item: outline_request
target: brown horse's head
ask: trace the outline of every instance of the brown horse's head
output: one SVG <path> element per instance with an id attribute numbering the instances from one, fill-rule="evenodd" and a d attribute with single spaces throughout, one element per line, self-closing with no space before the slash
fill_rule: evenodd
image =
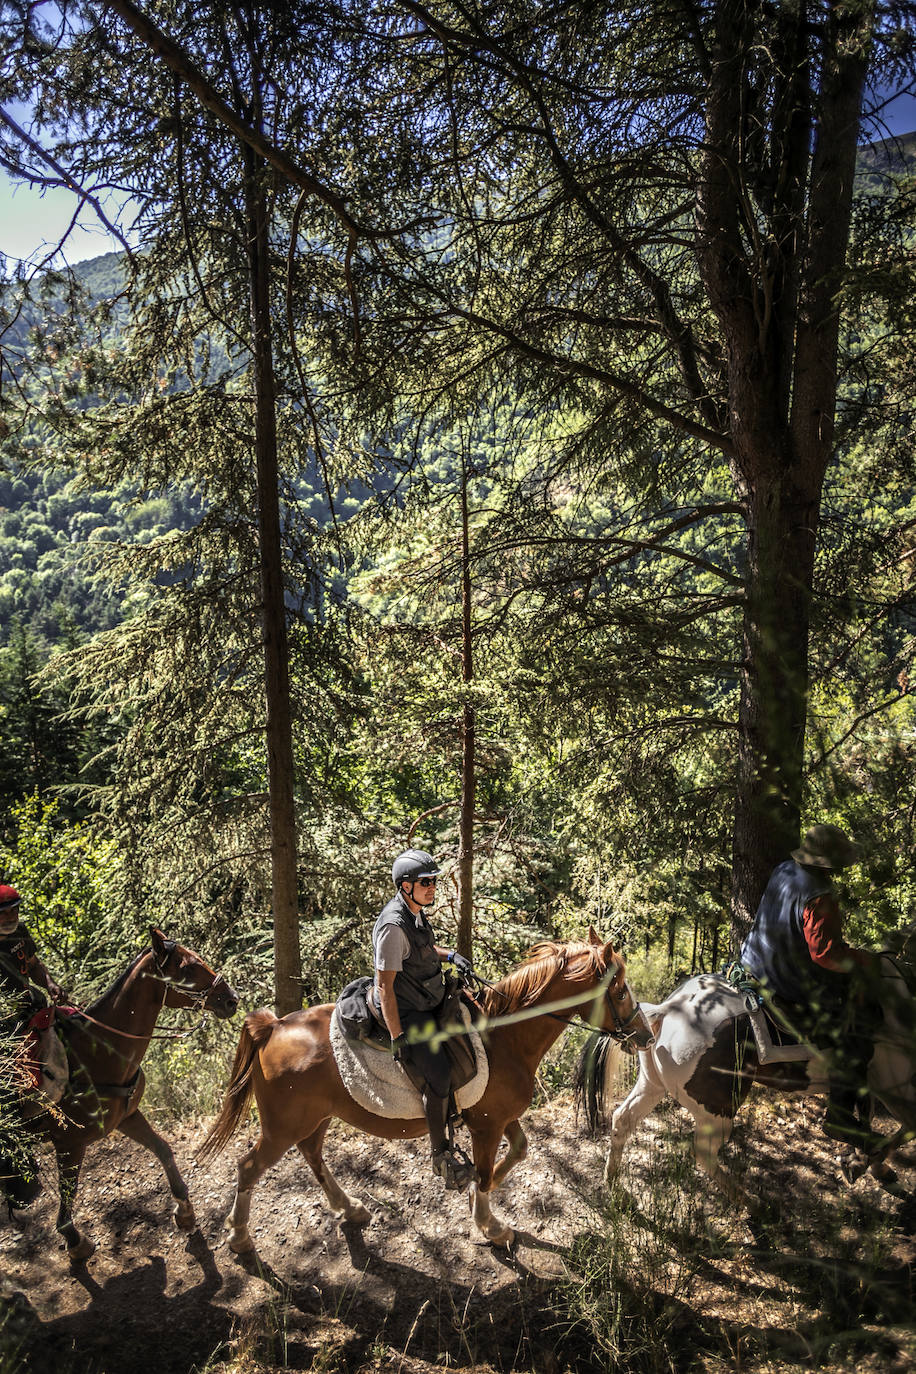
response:
<path id="1" fill-rule="evenodd" d="M 530 1009 L 550 999 L 553 1009 L 545 1008 L 548 1014 L 562 1020 L 578 1015 L 611 1036 L 627 1051 L 646 1048 L 654 1042 L 653 1033 L 626 981 L 625 962 L 610 941 L 605 942 L 592 927 L 586 941 L 541 941 L 530 950 L 524 962 L 485 993 L 481 1000 L 487 1016 L 503 1020 L 516 1012 Z"/>
<path id="2" fill-rule="evenodd" d="M 149 926 L 155 970 L 154 976 L 166 984 L 165 1005 L 174 1008 L 186 1008 L 200 1005 L 220 1019 L 227 1019 L 237 1011 L 239 997 L 221 975 L 216 973 L 192 950 L 166 938 L 162 931 L 154 926 Z"/>
<path id="3" fill-rule="evenodd" d="M 654 1033 L 627 982 L 625 961 L 622 954 L 615 949 L 611 941 L 604 942 L 594 928 L 589 929 L 589 943 L 594 953 L 598 969 L 604 972 L 599 984 L 604 988 L 603 998 L 596 1000 L 591 1019 L 594 1024 L 614 1037 L 624 1049 L 631 1053 L 638 1049 L 645 1049 L 654 1044 Z"/>

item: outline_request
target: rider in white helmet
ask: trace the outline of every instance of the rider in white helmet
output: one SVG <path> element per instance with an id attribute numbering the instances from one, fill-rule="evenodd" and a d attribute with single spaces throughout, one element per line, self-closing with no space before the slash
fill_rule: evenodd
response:
<path id="1" fill-rule="evenodd" d="M 375 962 L 375 982 L 369 998 L 370 1007 L 390 1033 L 395 1057 L 419 1085 L 431 1141 L 433 1169 L 450 1188 L 464 1188 L 476 1178 L 473 1167 L 449 1150 L 447 1140 L 451 1063 L 443 1047 L 434 1049 L 427 1040 L 408 1042 L 407 1033 L 412 1027 L 423 1028 L 435 1019 L 447 993 L 441 965 L 446 960 L 462 971 L 471 971 L 470 960 L 437 944 L 424 908 L 434 901 L 439 868 L 431 854 L 411 848 L 397 857 L 391 873 L 397 895 L 388 902 L 375 923 L 372 936 Z"/>

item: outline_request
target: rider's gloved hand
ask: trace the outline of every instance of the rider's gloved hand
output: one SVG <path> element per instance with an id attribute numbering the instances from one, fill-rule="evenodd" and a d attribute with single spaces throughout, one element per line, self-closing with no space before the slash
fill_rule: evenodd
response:
<path id="1" fill-rule="evenodd" d="M 465 956 L 454 950 L 450 950 L 446 959 L 463 975 L 468 975 L 473 973 L 473 967 L 471 961 Z"/>
<path id="2" fill-rule="evenodd" d="M 399 1063 L 405 1063 L 409 1061 L 411 1057 L 411 1048 L 408 1042 L 406 1034 L 403 1033 L 392 1040 L 392 1051 L 395 1061 Z"/>

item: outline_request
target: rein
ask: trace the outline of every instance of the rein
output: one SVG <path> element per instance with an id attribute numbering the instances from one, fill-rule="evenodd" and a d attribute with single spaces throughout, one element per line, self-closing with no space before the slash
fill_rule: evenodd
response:
<path id="1" fill-rule="evenodd" d="M 222 973 L 217 973 L 209 987 L 203 990 L 187 986 L 177 981 L 163 972 L 166 963 L 175 947 L 176 941 L 167 942 L 165 959 L 161 967 L 153 951 L 156 973 L 142 972 L 139 976 L 175 989 L 192 1000 L 193 1007 L 178 1009 L 190 1011 L 202 1008 L 205 1001 L 219 985 L 227 983 Z M 198 1030 L 200 1023 L 183 1030 L 152 1031 L 148 1036 L 140 1035 L 117 1029 L 98 1020 L 82 1009 L 76 1008 L 78 1016 L 110 1034 L 137 1041 L 161 1040 L 176 1041 L 188 1038 Z"/>
<path id="2" fill-rule="evenodd" d="M 154 1039 L 177 1040 L 187 1038 L 197 1032 L 198 1026 L 193 1026 L 183 1031 L 179 1030 L 158 1032 L 154 1031 L 148 1036 L 140 1035 L 117 1029 L 98 1020 L 82 1009 L 74 1008 L 74 1012 L 79 1019 L 84 1020 L 112 1035 L 116 1035 L 132 1040 L 150 1040 Z M 184 1010 L 193 1010 L 191 1007 Z"/>
<path id="3" fill-rule="evenodd" d="M 604 996 L 615 1023 L 614 1029 L 606 1029 L 593 1026 L 581 1019 L 574 1019 L 555 1012 L 545 1011 L 540 1013 L 576 1030 L 587 1031 L 602 1038 L 611 1039 L 620 1044 L 624 1044 L 633 1037 L 634 1032 L 626 1030 L 641 1013 L 641 1006 L 636 1001 L 633 1012 L 625 1019 L 621 1019 L 611 997 L 609 985 L 604 987 Z M 468 976 L 480 986 L 485 987 L 507 1001 L 508 997 L 494 984 L 487 981 L 473 970 Z"/>

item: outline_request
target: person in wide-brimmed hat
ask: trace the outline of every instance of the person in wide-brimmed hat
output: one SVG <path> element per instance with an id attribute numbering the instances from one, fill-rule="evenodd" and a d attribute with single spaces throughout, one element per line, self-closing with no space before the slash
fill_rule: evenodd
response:
<path id="1" fill-rule="evenodd" d="M 842 916 L 832 874 L 856 863 L 862 850 L 840 827 L 822 822 L 808 829 L 799 847 L 771 875 L 751 929 L 741 949 L 740 961 L 746 971 L 772 996 L 790 1006 L 792 1024 L 815 1045 L 829 1051 L 830 1077 L 825 1133 L 846 1147 L 843 1164 L 846 1175 L 859 1174 L 867 1165 L 867 1152 L 879 1139 L 870 1132 L 866 1073 L 874 1051 L 873 1036 L 881 1012 L 870 993 L 868 973 L 875 970 L 877 956 L 850 946 L 844 937 Z"/>
<path id="2" fill-rule="evenodd" d="M 798 865 L 829 870 L 841 870 L 858 861 L 861 856 L 861 847 L 850 839 L 843 830 L 833 824 L 816 824 L 807 831 L 800 847 L 792 851 L 792 858 Z"/>

